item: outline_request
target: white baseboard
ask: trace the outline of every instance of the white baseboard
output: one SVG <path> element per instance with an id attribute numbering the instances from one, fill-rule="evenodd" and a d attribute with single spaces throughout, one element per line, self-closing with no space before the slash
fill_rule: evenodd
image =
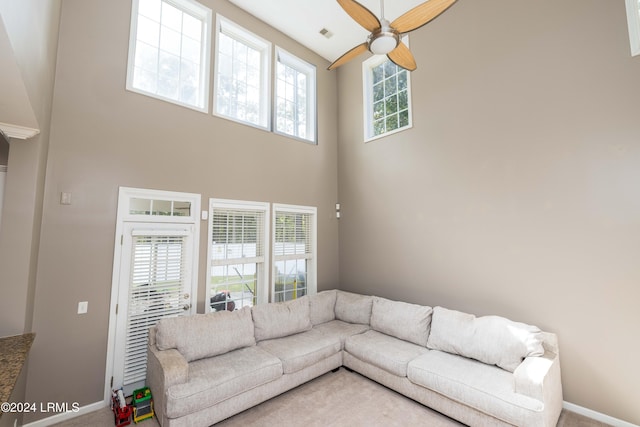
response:
<path id="1" fill-rule="evenodd" d="M 77 412 L 72 411 L 61 413 L 23 425 L 23 427 L 46 427 L 64 421 L 69 420 L 78 416 L 82 415 L 99 410 L 106 407 L 108 405 L 104 401 L 100 401 L 84 406 L 80 407 Z"/>
<path id="2" fill-rule="evenodd" d="M 618 419 L 596 411 L 568 402 L 564 401 L 563 404 L 563 408 L 569 411 L 577 413 L 584 416 L 609 425 L 616 427 L 640 427 L 634 424 Z"/>

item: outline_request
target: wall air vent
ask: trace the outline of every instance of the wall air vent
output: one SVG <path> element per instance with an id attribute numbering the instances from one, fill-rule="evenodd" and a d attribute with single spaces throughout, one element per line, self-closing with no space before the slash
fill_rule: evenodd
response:
<path id="1" fill-rule="evenodd" d="M 327 29 L 325 28 L 323 28 L 318 32 L 326 38 L 328 39 L 332 37 L 333 35 L 333 33 Z"/>

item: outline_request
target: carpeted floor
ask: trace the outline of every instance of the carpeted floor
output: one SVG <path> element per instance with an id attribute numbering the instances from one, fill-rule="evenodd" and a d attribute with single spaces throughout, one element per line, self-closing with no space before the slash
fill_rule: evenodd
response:
<path id="1" fill-rule="evenodd" d="M 399 426 L 459 427 L 463 425 L 401 395 L 358 374 L 342 368 L 338 372 L 326 374 L 310 382 L 217 424 L 217 427 L 247 426 L 252 427 L 275 426 L 282 427 L 359 426 L 388 427 Z M 109 427 L 114 426 L 114 418 L 109 409 L 104 409 L 55 425 L 59 427 Z M 558 427 L 602 427 L 606 425 L 565 410 L 560 417 Z M 136 424 L 141 427 L 158 427 L 157 419 L 149 419 Z"/>

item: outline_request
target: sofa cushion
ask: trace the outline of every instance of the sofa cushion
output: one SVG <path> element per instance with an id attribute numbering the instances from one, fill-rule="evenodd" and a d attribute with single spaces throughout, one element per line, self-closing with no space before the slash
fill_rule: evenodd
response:
<path id="1" fill-rule="evenodd" d="M 216 357 L 198 360 L 189 364 L 189 379 L 187 383 L 173 385 L 166 391 L 166 414 L 168 418 L 176 418 L 208 408 L 222 401 L 235 396 L 245 391 L 278 379 L 282 376 L 282 365 L 279 359 L 256 346 L 236 350 Z"/>
<path id="2" fill-rule="evenodd" d="M 426 346 L 431 322 L 432 309 L 431 307 L 390 300 L 378 297 L 373 297 L 372 310 L 370 323 L 372 329 L 422 346 Z"/>
<path id="3" fill-rule="evenodd" d="M 477 318 L 473 315 L 443 308 L 435 307 L 433 313 L 431 330 L 427 344 L 428 348 L 472 358 L 491 365 L 496 365 L 508 371 L 513 372 L 526 356 L 540 356 L 544 354 L 543 341 L 543 334 L 539 328 L 497 316 L 486 316 Z"/>
<path id="4" fill-rule="evenodd" d="M 250 309 L 247 307 L 233 312 L 227 311 L 205 314 L 200 314 L 159 319 L 156 328 L 156 344 L 159 350 L 164 350 L 176 348 L 188 362 L 225 353 L 240 348 L 255 345 L 254 328 Z"/>
<path id="5" fill-rule="evenodd" d="M 310 319 L 313 326 L 331 321 L 335 319 L 335 307 L 337 291 L 335 290 L 329 290 L 327 291 L 323 291 L 309 296 Z"/>
<path id="6" fill-rule="evenodd" d="M 365 333 L 351 336 L 346 339 L 345 344 L 345 351 L 359 359 L 401 377 L 406 377 L 407 373 L 407 366 L 410 361 L 423 354 L 430 351 L 424 347 L 386 335 L 376 331 L 370 330 Z"/>
<path id="7" fill-rule="evenodd" d="M 309 296 L 304 296 L 294 300 L 284 302 L 264 304 L 259 304 L 252 307 L 255 337 L 256 341 L 278 338 L 306 331 L 312 328 L 309 315 Z"/>
<path id="8" fill-rule="evenodd" d="M 327 322 L 314 326 L 312 330 L 317 331 L 325 335 L 328 335 L 336 337 L 341 341 L 341 349 L 344 349 L 345 342 L 348 337 L 366 332 L 371 328 L 368 325 L 362 324 L 344 322 L 340 320 L 335 320 Z"/>
<path id="9" fill-rule="evenodd" d="M 350 323 L 369 324 L 371 315 L 372 301 L 373 300 L 372 296 L 363 295 L 342 291 L 337 291 L 335 310 L 335 315 L 336 319 Z"/>
<path id="10" fill-rule="evenodd" d="M 280 338 L 262 341 L 258 343 L 258 347 L 275 356 L 282 362 L 283 370 L 284 374 L 290 374 L 301 370 L 328 358 L 341 351 L 341 344 L 339 338 L 335 336 L 324 335 L 314 330 L 309 331 Z"/>
<path id="11" fill-rule="evenodd" d="M 536 425 L 537 413 L 545 409 L 542 401 L 514 392 L 514 382 L 512 374 L 498 367 L 460 356 L 434 350 L 413 359 L 408 365 L 407 377 L 411 382 L 434 391 L 456 401 L 488 414 L 513 425 Z"/>

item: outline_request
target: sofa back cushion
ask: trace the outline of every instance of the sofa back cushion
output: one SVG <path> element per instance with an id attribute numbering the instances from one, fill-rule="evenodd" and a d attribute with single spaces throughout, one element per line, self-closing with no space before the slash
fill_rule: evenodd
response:
<path id="1" fill-rule="evenodd" d="M 390 300 L 374 296 L 372 306 L 371 318 L 370 322 L 372 329 L 385 334 L 426 347 L 430 328 L 433 309 L 431 307 Z"/>
<path id="2" fill-rule="evenodd" d="M 430 336 L 427 343 L 428 348 L 447 352 L 478 360 L 485 363 L 498 366 L 508 371 L 513 372 L 526 356 L 542 356 L 544 352 L 542 331 L 537 327 L 517 322 L 498 316 L 486 316 L 477 318 L 473 315 L 439 307 L 434 307 Z"/>
<path id="3" fill-rule="evenodd" d="M 310 319 L 313 326 L 331 321 L 335 319 L 335 307 L 337 291 L 335 290 L 330 290 L 324 291 L 309 296 Z"/>
<path id="4" fill-rule="evenodd" d="M 176 349 L 184 356 L 188 362 L 225 353 L 240 348 L 255 345 L 254 328 L 250 308 L 246 307 L 240 310 L 232 311 L 223 311 L 214 313 L 166 318 L 159 320 L 156 326 L 156 344 L 159 350 Z"/>
<path id="5" fill-rule="evenodd" d="M 254 324 L 255 341 L 260 341 L 288 336 L 290 335 L 307 331 L 312 327 L 309 314 L 309 296 L 304 296 L 294 300 L 284 302 L 264 304 L 259 304 L 252 307 L 252 312 Z"/>
<path id="6" fill-rule="evenodd" d="M 365 324 L 369 325 L 370 321 L 373 297 L 338 290 L 337 292 L 335 310 L 335 315 L 336 319 L 341 320 L 345 322 L 359 324 Z"/>

